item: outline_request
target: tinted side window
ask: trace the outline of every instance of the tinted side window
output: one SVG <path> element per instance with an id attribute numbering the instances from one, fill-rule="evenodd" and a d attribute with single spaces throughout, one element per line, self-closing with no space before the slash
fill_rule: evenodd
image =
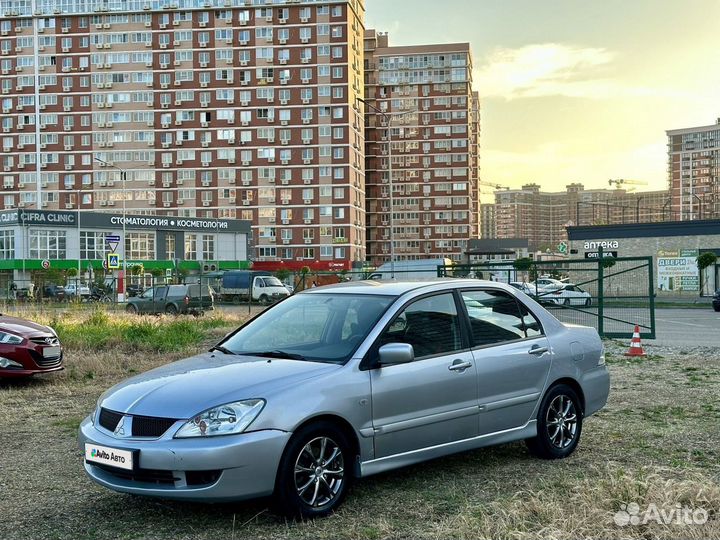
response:
<path id="1" fill-rule="evenodd" d="M 462 298 L 468 313 L 474 345 L 481 346 L 526 338 L 525 323 L 518 304 L 513 297 L 502 291 L 487 290 L 489 291 L 462 291 Z"/>
<path id="2" fill-rule="evenodd" d="M 380 346 L 390 343 L 406 343 L 413 346 L 416 358 L 420 359 L 426 357 L 442 354 L 447 354 L 462 349 L 462 342 L 459 319 L 452 293 L 446 293 L 417 300 L 408 306 L 398 315 L 390 326 L 380 337 Z"/>

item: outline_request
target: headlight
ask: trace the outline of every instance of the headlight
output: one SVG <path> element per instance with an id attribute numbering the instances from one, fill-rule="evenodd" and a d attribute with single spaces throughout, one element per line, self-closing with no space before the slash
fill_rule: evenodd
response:
<path id="1" fill-rule="evenodd" d="M 23 338 L 19 336 L 12 334 L 0 331 L 0 343 L 9 344 L 19 344 L 23 342 Z"/>
<path id="2" fill-rule="evenodd" d="M 230 403 L 210 409 L 197 415 L 184 424 L 175 435 L 175 438 L 182 438 L 224 435 L 241 433 L 255 420 L 265 405 L 265 400 L 259 399 L 251 399 Z"/>

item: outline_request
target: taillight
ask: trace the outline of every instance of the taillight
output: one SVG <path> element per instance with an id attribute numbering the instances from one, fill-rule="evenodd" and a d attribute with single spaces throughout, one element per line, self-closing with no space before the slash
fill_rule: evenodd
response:
<path id="1" fill-rule="evenodd" d="M 559 290 L 555 291 L 554 290 L 553 294 L 558 295 L 562 294 L 561 293 L 561 291 Z"/>
<path id="2" fill-rule="evenodd" d="M 189 295 L 188 297 L 187 294 L 184 298 L 184 301 L 186 305 L 188 305 L 190 301 Z"/>

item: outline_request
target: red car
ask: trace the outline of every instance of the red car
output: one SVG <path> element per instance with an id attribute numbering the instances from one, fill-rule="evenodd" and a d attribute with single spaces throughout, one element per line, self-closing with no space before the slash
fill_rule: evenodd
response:
<path id="1" fill-rule="evenodd" d="M 9 377 L 25 377 L 40 373 L 59 371 L 63 369 L 63 350 L 56 333 L 52 328 L 26 320 L 0 314 L 0 378 Z"/>

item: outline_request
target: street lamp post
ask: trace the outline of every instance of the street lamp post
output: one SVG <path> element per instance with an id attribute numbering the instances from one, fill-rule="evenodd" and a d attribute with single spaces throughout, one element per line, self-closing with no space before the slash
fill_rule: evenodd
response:
<path id="1" fill-rule="evenodd" d="M 417 113 L 417 110 L 403 111 L 392 113 L 388 113 L 383 111 L 361 98 L 356 99 L 380 115 L 384 120 L 387 128 L 388 162 L 389 188 L 390 192 L 389 200 L 390 204 L 390 255 L 391 279 L 395 279 L 395 250 L 394 227 L 394 195 L 393 182 L 392 159 L 392 119 L 396 117 Z"/>
<path id="2" fill-rule="evenodd" d="M 95 156 L 95 160 L 119 171 L 120 171 L 121 175 L 123 198 L 122 215 L 122 245 L 123 249 L 122 253 L 123 257 L 122 267 L 123 271 L 123 301 L 125 298 L 125 292 L 127 285 L 127 258 L 126 249 L 127 245 L 126 232 L 126 197 L 127 193 L 126 188 L 126 181 L 127 171 L 113 164 L 111 164 Z"/>

